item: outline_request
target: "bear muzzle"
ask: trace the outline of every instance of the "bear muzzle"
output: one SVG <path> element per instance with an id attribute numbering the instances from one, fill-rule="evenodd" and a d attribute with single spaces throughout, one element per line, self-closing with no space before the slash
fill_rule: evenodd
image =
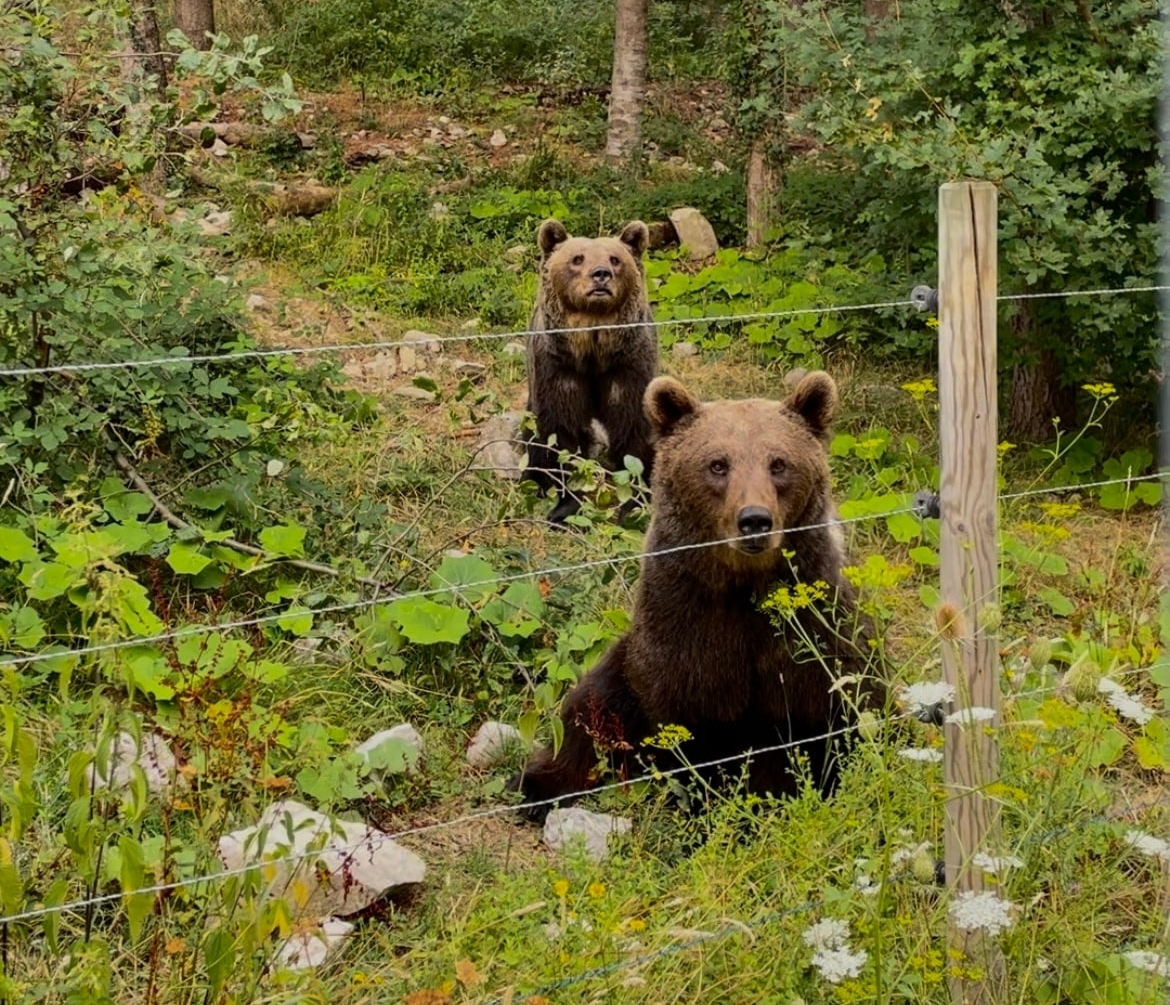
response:
<path id="1" fill-rule="evenodd" d="M 736 525 L 741 537 L 732 544 L 737 550 L 750 554 L 757 554 L 777 546 L 779 531 L 769 510 L 760 506 L 745 506 L 739 510 L 736 516 Z"/>

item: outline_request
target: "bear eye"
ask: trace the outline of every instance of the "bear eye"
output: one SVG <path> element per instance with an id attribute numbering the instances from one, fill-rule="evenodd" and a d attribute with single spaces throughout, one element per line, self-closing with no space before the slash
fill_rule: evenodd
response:
<path id="1" fill-rule="evenodd" d="M 572 257 L 572 264 L 575 266 L 581 266 L 584 262 L 584 255 L 579 254 Z"/>
<path id="2" fill-rule="evenodd" d="M 779 457 L 771 461 L 770 466 L 770 472 L 772 476 L 777 476 L 785 472 L 787 468 L 787 462 Z"/>
<path id="3" fill-rule="evenodd" d="M 709 462 L 709 470 L 711 474 L 721 477 L 726 475 L 729 470 L 729 465 L 727 461 L 723 459 L 717 459 Z"/>
<path id="4" fill-rule="evenodd" d="M 612 267 L 617 267 L 621 264 L 620 259 L 616 256 L 610 256 L 610 263 Z"/>

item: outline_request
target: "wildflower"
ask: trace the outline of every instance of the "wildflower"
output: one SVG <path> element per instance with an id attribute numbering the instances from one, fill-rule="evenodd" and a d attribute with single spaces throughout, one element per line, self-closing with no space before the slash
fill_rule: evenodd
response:
<path id="1" fill-rule="evenodd" d="M 1016 906 L 1011 901 L 998 897 L 994 892 L 986 891 L 981 892 L 963 891 L 950 906 L 951 919 L 958 929 L 970 931 L 982 931 L 994 937 L 1012 925 L 1011 911 Z"/>
<path id="2" fill-rule="evenodd" d="M 952 724 L 966 725 L 989 721 L 995 718 L 997 713 L 993 708 L 973 706 L 954 712 L 946 717 L 945 722 Z"/>
<path id="3" fill-rule="evenodd" d="M 907 845 L 893 851 L 890 858 L 890 864 L 892 869 L 896 869 L 906 863 L 911 862 L 920 851 L 925 851 L 929 852 L 931 846 L 929 842 L 922 842 L 913 846 Z"/>
<path id="4" fill-rule="evenodd" d="M 1116 390 L 1114 384 L 1107 382 L 1099 382 L 1082 385 L 1082 388 L 1094 397 L 1100 399 L 1112 397 L 1116 395 Z"/>
<path id="5" fill-rule="evenodd" d="M 1079 660 L 1070 667 L 1063 679 L 1062 685 L 1070 689 L 1075 699 L 1079 701 L 1090 701 L 1101 689 L 1101 677 L 1100 668 L 1096 661 L 1087 658 Z"/>
<path id="6" fill-rule="evenodd" d="M 553 887 L 554 892 L 558 898 L 563 899 L 566 897 L 569 891 L 570 885 L 568 881 L 564 879 L 560 879 L 554 882 Z"/>
<path id="7" fill-rule="evenodd" d="M 1106 696 L 1106 702 L 1121 716 L 1141 725 L 1148 723 L 1154 717 L 1154 711 L 1145 705 L 1138 699 L 1130 695 L 1120 684 L 1109 678 L 1102 677 L 1098 683 L 1097 690 Z"/>
<path id="8" fill-rule="evenodd" d="M 1074 502 L 1043 502 L 1039 505 L 1046 515 L 1053 519 L 1060 519 L 1069 518 L 1081 510 L 1080 503 Z"/>
<path id="9" fill-rule="evenodd" d="M 1001 856 L 992 856 L 982 852 L 975 854 L 972 858 L 972 863 L 985 872 L 995 875 L 1014 869 L 1023 868 L 1024 862 L 1017 857 L 1009 855 Z"/>
<path id="10" fill-rule="evenodd" d="M 1136 950 L 1124 953 L 1124 958 L 1134 967 L 1152 973 L 1161 977 L 1170 977 L 1170 958 L 1160 953 L 1144 950 Z"/>
<path id="11" fill-rule="evenodd" d="M 905 687 L 903 691 L 903 697 L 910 706 L 910 710 L 912 714 L 927 710 L 936 705 L 948 703 L 954 699 L 955 693 L 955 685 L 941 682 L 920 682 Z"/>
<path id="12" fill-rule="evenodd" d="M 606 887 L 603 883 L 597 882 L 589 884 L 588 893 L 591 898 L 596 899 L 601 898 L 606 893 Z"/>
<path id="13" fill-rule="evenodd" d="M 1170 865 L 1170 843 L 1142 831 L 1131 829 L 1126 832 L 1125 837 L 1126 843 L 1143 854 L 1158 858 Z"/>
<path id="14" fill-rule="evenodd" d="M 1017 447 L 1017 444 L 1007 441 L 1002 441 L 997 446 L 997 453 L 1001 457 Z"/>
<path id="15" fill-rule="evenodd" d="M 913 400 L 917 403 L 923 402 L 926 396 L 937 392 L 937 387 L 933 379 L 927 378 L 922 380 L 910 382 L 901 385 L 901 389 L 910 394 Z"/>
<path id="16" fill-rule="evenodd" d="M 943 754 L 941 750 L 929 748 L 904 748 L 897 751 L 898 755 L 912 761 L 931 763 L 940 763 L 943 759 Z"/>
<path id="17" fill-rule="evenodd" d="M 674 750 L 683 743 L 691 739 L 692 735 L 685 726 L 674 724 L 661 726 L 659 732 L 653 736 L 645 739 L 642 744 L 666 750 Z"/>
<path id="18" fill-rule="evenodd" d="M 791 586 L 780 586 L 760 605 L 766 610 L 774 610 L 783 615 L 789 615 L 799 610 L 811 607 L 818 602 L 825 600 L 828 594 L 828 583 L 819 580 L 814 583 L 798 582 Z"/>
<path id="19" fill-rule="evenodd" d="M 811 963 L 820 972 L 821 976 L 832 984 L 838 984 L 842 979 L 858 977 L 868 957 L 865 950 L 852 951 L 847 947 L 836 949 L 822 949 L 813 954 Z"/>
<path id="20" fill-rule="evenodd" d="M 854 886 L 862 895 L 873 895 L 880 891 L 880 884 L 876 883 L 869 874 L 862 873 L 857 876 Z"/>
<path id="21" fill-rule="evenodd" d="M 811 948 L 818 950 L 839 948 L 845 945 L 849 936 L 849 928 L 847 923 L 837 919 L 825 919 L 810 926 L 803 934 L 803 941 Z"/>

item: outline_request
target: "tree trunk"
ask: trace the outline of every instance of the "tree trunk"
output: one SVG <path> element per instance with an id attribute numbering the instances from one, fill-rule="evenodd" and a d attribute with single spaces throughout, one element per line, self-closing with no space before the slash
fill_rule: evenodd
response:
<path id="1" fill-rule="evenodd" d="M 890 12 L 892 0 L 864 0 L 864 12 L 866 20 L 866 37 L 872 41 L 876 36 L 877 22 L 887 17 Z"/>
<path id="2" fill-rule="evenodd" d="M 215 34 L 214 0 L 174 0 L 174 14 L 176 25 L 186 36 L 195 49 L 206 50 L 211 47 L 211 36 Z"/>
<path id="3" fill-rule="evenodd" d="M 608 128 L 605 154 L 608 159 L 626 163 L 641 147 L 641 116 L 645 99 L 648 43 L 648 0 L 616 0 L 614 55 L 611 92 L 608 113 Z"/>
<path id="4" fill-rule="evenodd" d="M 767 134 L 760 134 L 753 142 L 750 149 L 748 163 L 746 200 L 747 230 L 746 243 L 748 248 L 758 248 L 766 242 L 768 234 L 777 223 L 778 172 L 771 159 L 772 138 Z"/>
<path id="5" fill-rule="evenodd" d="M 1060 428 L 1066 433 L 1072 431 L 1076 421 L 1075 392 L 1061 385 L 1058 361 L 1050 349 L 1040 349 L 1028 352 L 1034 320 L 1025 305 L 1010 321 L 1014 344 L 1030 360 L 1015 364 L 1012 375 L 1006 434 L 1012 441 L 1032 443 L 1050 443 L 1056 436 L 1055 418 L 1060 420 Z"/>
<path id="6" fill-rule="evenodd" d="M 128 45 L 122 61 L 122 76 L 124 81 L 140 90 L 139 100 L 127 110 L 127 123 L 145 135 L 152 129 L 151 104 L 162 100 L 167 84 L 166 58 L 163 52 L 155 4 L 155 0 L 132 0 L 130 12 Z M 160 155 L 144 179 L 143 189 L 159 195 L 166 189 L 165 163 Z"/>

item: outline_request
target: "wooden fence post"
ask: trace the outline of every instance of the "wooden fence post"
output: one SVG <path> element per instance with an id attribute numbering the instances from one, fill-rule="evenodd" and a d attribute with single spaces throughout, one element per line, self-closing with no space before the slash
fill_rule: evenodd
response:
<path id="1" fill-rule="evenodd" d="M 988 181 L 946 183 L 939 190 L 939 229 L 940 571 L 942 604 L 939 611 L 944 677 L 955 688 L 954 710 L 961 717 L 966 709 L 994 709 L 994 719 L 980 719 L 978 711 L 965 720 L 944 725 L 945 863 L 952 898 L 985 890 L 984 874 L 971 860 L 977 851 L 996 852 L 997 806 L 983 791 L 998 778 L 995 729 L 1000 723 L 998 632 L 997 445 L 997 191 Z M 970 977 L 951 978 L 951 1001 L 965 1005 L 988 1005 L 1002 1000 L 1004 965 L 995 940 L 951 924 L 950 945 L 966 954 Z"/>

